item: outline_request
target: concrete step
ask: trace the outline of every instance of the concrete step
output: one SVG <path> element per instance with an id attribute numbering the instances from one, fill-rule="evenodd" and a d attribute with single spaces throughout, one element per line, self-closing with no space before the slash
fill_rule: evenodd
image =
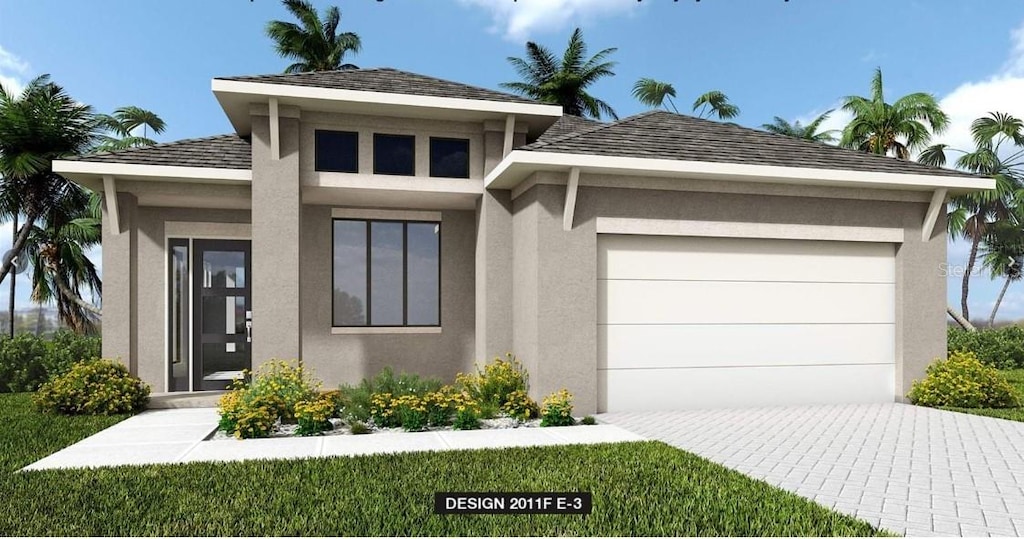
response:
<path id="1" fill-rule="evenodd" d="M 162 393 L 151 394 L 148 409 L 194 408 L 215 408 L 219 399 L 227 391 L 204 391 L 202 392 L 184 392 Z"/>

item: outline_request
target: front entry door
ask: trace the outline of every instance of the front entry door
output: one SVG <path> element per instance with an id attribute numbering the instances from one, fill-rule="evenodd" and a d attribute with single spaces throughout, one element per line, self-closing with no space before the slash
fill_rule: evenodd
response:
<path id="1" fill-rule="evenodd" d="M 251 366 L 251 243 L 243 240 L 198 240 L 194 241 L 193 276 L 193 362 L 193 390 L 217 390 L 226 388 L 230 382 Z"/>

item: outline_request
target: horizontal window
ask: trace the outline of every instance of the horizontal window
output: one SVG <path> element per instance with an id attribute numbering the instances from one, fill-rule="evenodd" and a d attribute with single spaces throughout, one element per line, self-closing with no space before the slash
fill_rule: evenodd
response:
<path id="1" fill-rule="evenodd" d="M 469 167 L 469 139 L 458 139 L 431 137 L 430 142 L 430 176 L 435 177 L 460 178 L 469 178 L 470 174 Z"/>
<path id="2" fill-rule="evenodd" d="M 415 137 L 410 135 L 400 135 L 374 134 L 374 174 L 398 175 L 415 176 Z"/>
<path id="3" fill-rule="evenodd" d="M 335 219 L 333 225 L 333 327 L 373 327 L 440 326 L 440 222 Z"/>
<path id="4" fill-rule="evenodd" d="M 315 130 L 315 170 L 320 171 L 357 173 L 359 169 L 358 162 L 358 133 L 352 132 Z"/>

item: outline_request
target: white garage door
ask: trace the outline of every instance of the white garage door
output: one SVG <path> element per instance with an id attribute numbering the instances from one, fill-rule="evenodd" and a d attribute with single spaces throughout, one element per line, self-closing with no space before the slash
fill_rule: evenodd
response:
<path id="1" fill-rule="evenodd" d="M 600 235 L 598 242 L 598 354 L 599 410 L 615 411 L 894 401 L 895 244 L 874 243 L 625 235 Z"/>

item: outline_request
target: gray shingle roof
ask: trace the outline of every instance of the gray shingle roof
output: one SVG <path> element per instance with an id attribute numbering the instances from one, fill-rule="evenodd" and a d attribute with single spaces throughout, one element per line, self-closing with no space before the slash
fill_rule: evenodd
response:
<path id="1" fill-rule="evenodd" d="M 971 174 L 921 164 L 766 132 L 754 129 L 662 111 L 650 111 L 632 117 L 536 142 L 517 149 L 521 150 L 608 156 L 779 166 L 787 167 L 831 169 L 887 173 L 966 177 Z"/>
<path id="2" fill-rule="evenodd" d="M 228 77 L 218 77 L 219 80 L 226 80 L 350 90 L 478 100 L 535 104 L 539 102 L 516 95 L 390 68 L 368 68 L 331 71 Z"/>
<path id="3" fill-rule="evenodd" d="M 558 119 L 555 123 L 537 138 L 536 142 L 548 142 L 552 140 L 569 134 L 604 125 L 602 122 L 573 115 L 565 114 Z"/>
<path id="4" fill-rule="evenodd" d="M 67 159 L 89 162 L 195 167 L 230 169 L 251 169 L 251 142 L 233 134 L 201 138 L 187 139 L 146 147 L 132 148 L 118 151 L 77 156 Z"/>

